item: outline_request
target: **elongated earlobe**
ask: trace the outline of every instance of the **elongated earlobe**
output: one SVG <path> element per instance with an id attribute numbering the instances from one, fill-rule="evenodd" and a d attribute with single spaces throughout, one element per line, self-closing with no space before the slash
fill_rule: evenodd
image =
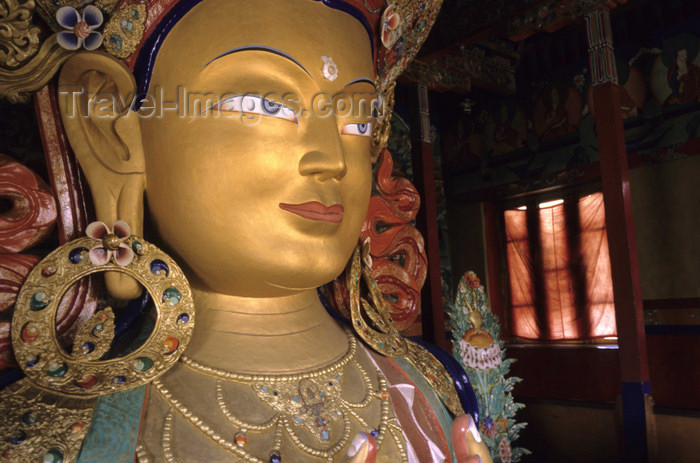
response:
<path id="1" fill-rule="evenodd" d="M 143 235 L 143 197 L 146 183 L 144 167 L 145 163 L 138 115 L 129 109 L 135 90 L 134 78 L 122 63 L 107 55 L 99 53 L 80 53 L 68 60 L 61 70 L 59 81 L 59 105 L 63 122 L 70 144 L 87 179 L 92 195 L 98 220 L 111 225 L 117 220 L 126 220 L 136 235 Z M 140 296 L 142 288 L 133 278 L 117 273 L 107 273 L 105 277 L 107 288 L 112 296 L 121 299 L 130 299 Z"/>

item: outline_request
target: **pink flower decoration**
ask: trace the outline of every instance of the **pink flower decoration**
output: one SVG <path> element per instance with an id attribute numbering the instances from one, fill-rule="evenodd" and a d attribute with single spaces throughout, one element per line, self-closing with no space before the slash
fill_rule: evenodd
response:
<path id="1" fill-rule="evenodd" d="M 504 437 L 499 444 L 499 454 L 503 463 L 510 463 L 512 458 L 512 449 L 510 444 Z"/>
<path id="2" fill-rule="evenodd" d="M 394 5 L 392 4 L 387 7 L 382 16 L 381 25 L 381 39 L 383 46 L 389 49 L 397 42 L 401 32 L 400 28 L 401 22 L 401 18 L 399 14 L 394 11 Z"/>
<path id="3" fill-rule="evenodd" d="M 132 261 L 134 257 L 134 253 L 130 247 L 124 242 L 131 234 L 130 226 L 123 220 L 119 220 L 114 223 L 114 230 L 110 229 L 106 224 L 100 221 L 93 222 L 89 224 L 86 230 L 87 236 L 93 239 L 101 241 L 101 243 L 94 246 L 89 252 L 89 259 L 95 265 L 106 265 L 114 256 L 114 262 L 118 265 L 122 267 L 128 266 Z"/>

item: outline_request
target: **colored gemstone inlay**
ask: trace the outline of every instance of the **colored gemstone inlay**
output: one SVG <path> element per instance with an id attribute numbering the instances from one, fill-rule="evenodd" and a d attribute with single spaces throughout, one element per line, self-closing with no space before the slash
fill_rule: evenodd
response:
<path id="1" fill-rule="evenodd" d="M 84 374 L 80 380 L 75 381 L 75 384 L 80 387 L 84 389 L 88 389 L 94 386 L 97 382 L 98 377 L 94 374 Z"/>
<path id="2" fill-rule="evenodd" d="M 44 455 L 43 462 L 46 463 L 62 463 L 63 459 L 63 454 L 60 450 L 53 448 L 55 449 L 51 449 Z"/>
<path id="3" fill-rule="evenodd" d="M 101 334 L 104 329 L 103 325 L 99 324 L 98 324 L 93 328 L 92 333 L 94 336 L 98 336 Z"/>
<path id="4" fill-rule="evenodd" d="M 17 445 L 23 442 L 26 438 L 27 437 L 26 432 L 20 430 L 15 432 L 8 437 L 7 436 L 6 441 L 14 445 Z"/>
<path id="5" fill-rule="evenodd" d="M 9 459 L 13 457 L 14 455 L 13 451 L 7 450 L 3 452 L 2 455 L 4 459 Z"/>
<path id="6" fill-rule="evenodd" d="M 53 266 L 45 266 L 47 267 L 43 267 L 41 271 L 42 276 L 47 277 L 51 276 L 51 275 L 55 274 L 56 270 Z"/>
<path id="7" fill-rule="evenodd" d="M 276 452 L 272 452 L 270 455 L 269 462 L 272 463 L 281 463 L 281 456 Z"/>
<path id="8" fill-rule="evenodd" d="M 139 255 L 139 256 L 143 254 L 143 247 L 142 243 L 138 241 L 134 241 L 132 244 L 132 250 L 133 250 L 135 254 Z"/>
<path id="9" fill-rule="evenodd" d="M 178 324 L 184 324 L 188 322 L 190 318 L 189 314 L 185 313 L 183 313 L 178 316 L 177 321 Z"/>
<path id="10" fill-rule="evenodd" d="M 138 357 L 134 362 L 134 368 L 139 371 L 146 371 L 150 369 L 153 365 L 154 364 L 153 360 L 147 357 Z"/>
<path id="11" fill-rule="evenodd" d="M 236 445 L 240 447 L 244 447 L 247 443 L 247 439 L 246 436 L 240 433 L 237 433 L 234 438 L 234 441 Z"/>
<path id="12" fill-rule="evenodd" d="M 88 249 L 83 247 L 79 247 L 72 250 L 70 252 L 68 257 L 71 263 L 76 264 L 80 263 L 83 259 L 84 255 L 88 252 Z"/>
<path id="13" fill-rule="evenodd" d="M 36 366 L 39 361 L 40 357 L 39 355 L 36 356 L 27 360 L 26 365 L 26 366 L 31 368 L 32 367 Z"/>
<path id="14" fill-rule="evenodd" d="M 30 425 L 34 424 L 38 421 L 39 417 L 38 413 L 31 411 L 24 413 L 21 417 L 21 421 L 25 424 Z"/>
<path id="15" fill-rule="evenodd" d="M 81 347 L 81 351 L 83 354 L 87 354 L 91 353 L 94 349 L 95 347 L 94 343 L 90 342 L 85 342 Z"/>
<path id="16" fill-rule="evenodd" d="M 124 384 L 126 381 L 126 377 L 124 376 L 115 376 L 113 380 L 114 383 L 117 384 Z"/>
<path id="17" fill-rule="evenodd" d="M 376 429 L 372 429 L 370 432 L 370 435 L 375 438 L 378 436 L 378 431 Z"/>
<path id="18" fill-rule="evenodd" d="M 27 322 L 23 327 L 20 336 L 23 341 L 27 343 L 31 343 L 35 341 L 39 336 L 39 332 L 35 324 L 31 322 Z"/>
<path id="19" fill-rule="evenodd" d="M 321 433 L 322 438 L 325 440 L 329 440 L 330 436 L 328 431 L 324 430 Z"/>
<path id="20" fill-rule="evenodd" d="M 174 306 L 179 303 L 182 297 L 180 292 L 177 288 L 171 287 L 163 291 L 162 302 L 167 302 L 169 305 Z"/>
<path id="21" fill-rule="evenodd" d="M 73 434 L 77 434 L 78 433 L 84 429 L 84 424 L 81 422 L 75 422 L 69 427 L 69 431 Z"/>
<path id="22" fill-rule="evenodd" d="M 54 377 L 63 377 L 67 371 L 68 367 L 65 363 L 52 363 L 47 370 L 47 375 Z"/>
<path id="23" fill-rule="evenodd" d="M 169 276 L 169 268 L 165 262 L 159 259 L 156 259 L 151 262 L 150 267 L 151 273 L 162 276 Z"/>
<path id="24" fill-rule="evenodd" d="M 49 304 L 48 298 L 45 292 L 37 292 L 31 297 L 30 302 L 30 309 L 34 311 L 38 311 L 46 308 Z"/>
<path id="25" fill-rule="evenodd" d="M 177 337 L 171 336 L 170 336 L 165 339 L 164 344 L 164 353 L 165 355 L 169 355 L 176 351 L 179 345 L 179 341 Z"/>

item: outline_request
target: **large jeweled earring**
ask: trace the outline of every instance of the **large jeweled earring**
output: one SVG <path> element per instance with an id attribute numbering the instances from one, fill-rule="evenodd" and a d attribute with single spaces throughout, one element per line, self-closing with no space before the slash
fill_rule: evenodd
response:
<path id="1" fill-rule="evenodd" d="M 12 343 L 18 363 L 28 378 L 38 387 L 58 394 L 83 398 L 94 397 L 136 387 L 156 379 L 164 373 L 177 361 L 191 337 L 194 326 L 194 306 L 190 287 L 183 272 L 169 256 L 155 246 L 131 234 L 128 225 L 123 221 L 116 221 L 114 231 L 101 222 L 94 222 L 87 227 L 87 236 L 67 243 L 52 252 L 32 270 L 19 293 L 12 323 Z M 122 357 L 100 360 L 110 349 L 114 336 L 114 315 L 110 307 L 98 311 L 79 329 L 70 354 L 59 346 L 55 326 L 56 314 L 62 297 L 74 283 L 86 276 L 106 271 L 119 272 L 132 277 L 142 284 L 153 300 L 157 316 L 152 333 L 142 345 Z"/>
<path id="2" fill-rule="evenodd" d="M 346 283 L 349 295 L 352 325 L 357 335 L 376 351 L 388 357 L 405 356 L 408 351 L 406 340 L 399 334 L 390 316 L 381 292 L 372 275 L 371 265 L 369 261 L 369 244 L 367 240 L 363 245 L 357 246 L 354 251 L 350 263 L 350 272 L 346 272 Z M 361 289 L 361 281 L 364 281 L 368 294 L 372 302 L 372 305 L 363 297 Z"/>

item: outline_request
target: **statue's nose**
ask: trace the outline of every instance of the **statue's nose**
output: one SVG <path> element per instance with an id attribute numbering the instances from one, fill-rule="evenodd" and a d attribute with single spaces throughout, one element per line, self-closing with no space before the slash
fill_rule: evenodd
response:
<path id="1" fill-rule="evenodd" d="M 333 116 L 311 121 L 306 135 L 308 140 L 313 140 L 308 150 L 302 157 L 299 164 L 299 171 L 301 175 L 311 175 L 321 182 L 333 179 L 339 180 L 343 178 L 347 172 L 346 159 L 335 118 Z"/>

